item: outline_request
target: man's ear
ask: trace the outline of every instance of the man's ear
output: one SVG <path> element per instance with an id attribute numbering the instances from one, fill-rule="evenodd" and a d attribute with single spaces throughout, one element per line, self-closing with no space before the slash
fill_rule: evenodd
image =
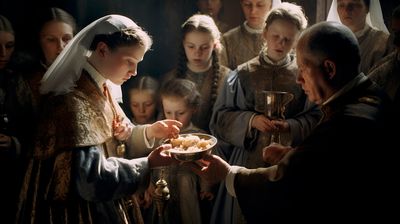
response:
<path id="1" fill-rule="evenodd" d="M 334 62 L 330 60 L 326 59 L 323 63 L 324 72 L 325 71 L 329 78 L 329 79 L 333 79 L 336 74 L 336 66 Z"/>

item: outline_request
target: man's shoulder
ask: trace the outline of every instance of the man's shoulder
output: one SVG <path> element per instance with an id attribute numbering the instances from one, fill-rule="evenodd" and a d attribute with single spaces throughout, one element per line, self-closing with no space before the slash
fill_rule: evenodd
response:
<path id="1" fill-rule="evenodd" d="M 353 99 L 344 104 L 343 115 L 355 117 L 365 119 L 372 121 L 380 122 L 387 119 L 387 117 L 390 113 L 391 102 L 386 93 L 375 84 L 368 80 L 365 84 L 366 88 L 360 88 L 358 92 L 350 93 L 354 95 L 354 97 L 349 97 L 349 99 Z"/>

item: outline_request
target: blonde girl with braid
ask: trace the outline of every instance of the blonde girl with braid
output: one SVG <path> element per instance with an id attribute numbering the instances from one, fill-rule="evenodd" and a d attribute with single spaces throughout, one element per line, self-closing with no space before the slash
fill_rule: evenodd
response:
<path id="1" fill-rule="evenodd" d="M 126 102 L 124 106 L 126 110 L 129 117 L 133 124 L 137 125 L 150 124 L 158 120 L 159 104 L 159 98 L 158 93 L 159 85 L 159 81 L 149 75 L 144 75 L 139 77 L 135 77 L 131 83 L 129 84 L 127 94 L 125 95 L 126 99 L 124 102 Z"/>
<path id="2" fill-rule="evenodd" d="M 188 79 L 194 82 L 197 86 L 202 98 L 202 102 L 197 112 L 192 116 L 192 123 L 207 132 L 209 131 L 209 123 L 212 112 L 212 108 L 217 97 L 219 90 L 222 85 L 224 78 L 230 71 L 227 67 L 221 66 L 218 59 L 218 55 L 221 50 L 221 46 L 220 39 L 221 35 L 213 19 L 207 15 L 196 14 L 190 17 L 181 27 L 182 41 L 178 66 L 164 76 L 164 83 L 171 79 L 178 78 Z"/>

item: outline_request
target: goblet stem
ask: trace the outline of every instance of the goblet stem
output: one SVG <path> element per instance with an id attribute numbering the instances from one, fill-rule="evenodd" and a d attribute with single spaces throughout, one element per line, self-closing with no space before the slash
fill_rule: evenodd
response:
<path id="1" fill-rule="evenodd" d="M 271 133 L 270 144 L 272 143 L 276 143 L 280 144 L 281 142 L 280 136 L 280 132 L 278 131 L 274 131 Z"/>

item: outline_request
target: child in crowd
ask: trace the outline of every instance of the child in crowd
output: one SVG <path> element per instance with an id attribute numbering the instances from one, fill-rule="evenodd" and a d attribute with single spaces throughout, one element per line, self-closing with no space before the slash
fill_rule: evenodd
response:
<path id="1" fill-rule="evenodd" d="M 197 88 L 203 98 L 196 114 L 194 114 L 192 120 L 194 125 L 208 132 L 209 128 L 209 123 L 212 112 L 212 108 L 220 88 L 222 85 L 224 78 L 230 71 L 228 68 L 219 65 L 218 54 L 221 50 L 220 33 L 213 19 L 207 15 L 200 15 L 196 14 L 189 18 L 182 26 L 182 45 L 180 58 L 179 59 L 179 66 L 165 75 L 163 83 L 174 78 L 181 78 L 193 81 L 197 86 Z"/>
<path id="2" fill-rule="evenodd" d="M 171 198 L 168 203 L 167 212 L 168 221 L 171 223 L 202 223 L 202 218 L 199 201 L 199 196 L 202 198 L 212 198 L 211 194 L 207 192 L 203 192 L 199 195 L 199 181 L 196 175 L 184 166 L 176 165 L 172 165 L 168 167 L 163 167 L 157 170 L 153 173 L 155 178 L 158 179 L 159 175 L 156 174 L 162 169 L 169 186 Z M 164 114 L 167 119 L 173 119 L 182 122 L 182 128 L 180 133 L 204 133 L 204 131 L 194 125 L 191 121 L 193 115 L 197 112 L 199 107 L 201 104 L 201 96 L 196 87 L 195 83 L 186 79 L 172 79 L 163 85 L 160 91 L 160 96 Z"/>
<path id="3" fill-rule="evenodd" d="M 246 20 L 243 24 L 232 29 L 224 33 L 221 41 L 224 47 L 221 54 L 221 64 L 224 65 L 233 70 L 239 65 L 257 56 L 262 48 L 263 46 L 263 35 L 262 35 L 265 24 L 265 20 L 268 13 L 272 8 L 280 4 L 282 0 L 240 0 L 241 7 Z"/>
<path id="4" fill-rule="evenodd" d="M 297 71 L 295 56 L 291 53 L 302 30 L 307 27 L 307 21 L 301 7 L 290 3 L 282 3 L 270 11 L 266 20 L 263 35 L 267 46 L 260 52 L 259 56 L 239 66 L 229 77 L 223 89 L 216 102 L 210 127 L 212 134 L 234 146 L 228 162 L 233 165 L 240 165 L 249 168 L 256 168 L 266 166 L 262 160 L 262 151 L 264 147 L 270 144 L 270 135 L 278 129 L 281 133 L 282 144 L 289 144 L 293 141 L 298 142 L 302 137 L 307 135 L 314 125 L 318 122 L 319 111 L 313 111 L 297 116 L 306 106 L 306 96 L 300 86 L 296 83 Z M 285 115 L 286 120 L 280 121 L 274 120 L 255 110 L 256 91 L 282 91 L 291 93 L 295 98 L 286 106 Z M 240 210 L 236 205 L 236 200 L 227 194 L 224 185 L 218 193 L 213 212 L 211 223 L 240 223 Z"/>
<path id="5" fill-rule="evenodd" d="M 29 52 L 32 56 L 32 65 L 27 65 L 26 77 L 32 90 L 34 101 L 37 105 L 39 102 L 40 94 L 39 92 L 40 82 L 44 74 L 68 43 L 74 36 L 77 31 L 76 23 L 74 17 L 67 12 L 59 8 L 54 7 L 50 8 L 46 8 L 38 12 L 38 16 L 34 26 L 35 32 L 29 47 L 30 48 Z"/>
<path id="6" fill-rule="evenodd" d="M 167 119 L 171 119 L 180 121 L 183 125 L 181 129 L 180 133 L 186 133 L 205 132 L 193 124 L 191 120 L 193 116 L 198 110 L 201 103 L 201 96 L 197 89 L 196 84 L 190 80 L 184 79 L 173 79 L 165 83 L 160 92 L 160 96 L 163 109 L 164 115 Z"/>
<path id="7" fill-rule="evenodd" d="M 214 20 L 217 26 L 221 33 L 224 33 L 229 30 L 229 25 L 223 21 L 220 18 L 223 12 L 223 1 L 221 0 L 197 0 L 197 4 L 196 4 L 198 8 L 200 13 L 203 14 L 210 15 Z"/>
<path id="8" fill-rule="evenodd" d="M 157 120 L 158 110 L 158 94 L 159 82 L 155 79 L 147 75 L 143 75 L 145 76 L 135 77 L 132 83 L 128 87 L 127 95 L 125 103 L 125 108 L 133 124 L 149 124 L 154 122 Z"/>

